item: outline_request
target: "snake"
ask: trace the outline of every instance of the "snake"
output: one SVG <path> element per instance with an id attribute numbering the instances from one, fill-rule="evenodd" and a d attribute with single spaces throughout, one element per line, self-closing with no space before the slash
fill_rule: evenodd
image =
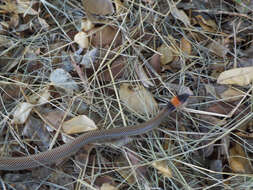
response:
<path id="1" fill-rule="evenodd" d="M 168 117 L 168 115 L 178 107 L 184 103 L 185 103 L 189 96 L 189 94 L 181 94 L 172 98 L 166 105 L 156 116 L 149 120 L 145 122 L 136 125 L 130 126 L 113 128 L 109 129 L 95 130 L 85 133 L 76 138 L 72 141 L 49 150 L 35 154 L 26 156 L 16 157 L 0 157 L 0 170 L 14 171 L 17 170 L 23 170 L 52 164 L 64 158 L 68 158 L 78 151 L 80 148 L 89 143 L 95 143 L 93 142 L 103 141 L 120 138 L 122 137 L 140 135 L 146 133 L 160 125 L 163 120 Z"/>

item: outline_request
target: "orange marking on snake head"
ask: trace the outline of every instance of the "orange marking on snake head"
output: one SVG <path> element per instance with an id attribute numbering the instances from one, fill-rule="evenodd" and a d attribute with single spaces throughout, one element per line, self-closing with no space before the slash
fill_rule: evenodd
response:
<path id="1" fill-rule="evenodd" d="M 181 105 L 182 104 L 178 97 L 179 96 L 176 96 L 171 99 L 171 104 L 172 102 L 173 106 L 177 107 Z"/>

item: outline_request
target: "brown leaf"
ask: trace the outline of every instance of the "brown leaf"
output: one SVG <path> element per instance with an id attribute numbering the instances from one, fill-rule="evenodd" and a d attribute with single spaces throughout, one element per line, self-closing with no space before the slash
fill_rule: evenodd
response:
<path id="1" fill-rule="evenodd" d="M 189 39 L 188 41 L 185 37 L 182 37 L 180 43 L 180 49 L 187 55 L 191 55 L 192 51 L 192 47 L 190 41 L 189 43 Z"/>
<path id="2" fill-rule="evenodd" d="M 122 77 L 124 73 L 125 64 L 124 63 L 125 59 L 123 57 L 119 57 L 111 64 L 110 68 L 112 75 L 112 76 L 114 79 L 118 79 L 122 78 Z M 112 80 L 111 77 L 110 72 L 108 67 L 107 69 L 106 69 L 100 73 L 99 72 L 99 77 L 103 80 L 109 82 Z"/>
<path id="3" fill-rule="evenodd" d="M 229 150 L 230 155 L 229 160 L 229 164 L 231 168 L 234 172 L 241 173 L 248 173 L 251 169 L 251 165 L 250 167 L 249 161 L 246 157 L 246 155 L 243 148 L 238 144 L 237 144 Z"/>
<path id="4" fill-rule="evenodd" d="M 92 14 L 104 16 L 102 15 L 109 15 L 114 13 L 113 5 L 111 0 L 83 0 L 83 4 L 85 11 L 90 13 Z"/>
<path id="5" fill-rule="evenodd" d="M 55 128 L 53 129 L 58 129 L 61 124 L 65 114 L 63 111 L 57 110 L 53 110 L 49 111 L 43 111 L 46 112 L 42 114 L 42 115 L 46 121 L 47 122 L 51 125 L 49 126 Z"/>
<path id="6" fill-rule="evenodd" d="M 218 28 L 216 24 L 213 20 L 209 18 L 209 16 L 202 14 L 204 15 L 200 15 L 200 14 L 196 16 L 197 19 L 199 24 L 202 28 L 204 30 L 210 32 L 217 32 L 217 28 Z"/>
<path id="7" fill-rule="evenodd" d="M 19 15 L 17 14 L 13 14 L 11 17 L 11 19 L 9 23 L 9 27 L 12 28 L 16 28 L 18 26 L 19 22 Z"/>
<path id="8" fill-rule="evenodd" d="M 94 28 L 88 32 L 90 33 L 88 34 L 92 34 L 91 37 L 91 44 L 95 46 L 96 47 L 104 47 L 108 45 L 109 47 L 111 44 L 115 37 L 116 38 L 113 45 L 115 46 L 119 46 L 117 45 L 121 44 L 121 34 L 120 32 L 117 34 L 117 31 L 118 29 L 115 28 L 107 25 L 108 26 L 105 26 Z"/>
<path id="9" fill-rule="evenodd" d="M 149 63 L 158 74 L 162 73 L 161 72 L 162 67 L 161 69 L 161 63 L 160 59 L 162 59 L 159 57 L 162 57 L 158 54 L 154 54 L 151 58 L 149 62 Z"/>

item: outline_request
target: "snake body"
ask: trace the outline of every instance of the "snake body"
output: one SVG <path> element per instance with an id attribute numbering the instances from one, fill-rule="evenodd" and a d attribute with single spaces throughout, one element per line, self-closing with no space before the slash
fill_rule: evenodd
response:
<path id="1" fill-rule="evenodd" d="M 167 117 L 169 113 L 175 110 L 179 105 L 183 103 L 188 99 L 189 95 L 187 94 L 182 94 L 173 98 L 166 106 L 166 107 L 161 110 L 157 116 L 146 122 L 137 125 L 117 128 L 113 128 L 108 130 L 100 130 L 90 131 L 82 135 L 81 135 L 71 142 L 50 150 L 36 154 L 28 156 L 20 157 L 0 157 L 0 170 L 9 170 L 11 171 L 16 170 L 20 170 L 32 168 L 44 165 L 48 165 L 54 163 L 63 158 L 69 157 L 79 150 L 83 146 L 86 144 L 95 142 L 100 141 L 104 141 L 117 138 L 128 136 L 139 135 L 148 132 L 156 127 Z"/>

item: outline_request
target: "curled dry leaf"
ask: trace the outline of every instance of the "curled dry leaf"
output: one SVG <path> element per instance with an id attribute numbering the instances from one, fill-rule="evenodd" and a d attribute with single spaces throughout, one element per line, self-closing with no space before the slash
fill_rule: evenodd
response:
<path id="1" fill-rule="evenodd" d="M 121 44 L 121 33 L 117 33 L 117 29 L 111 26 L 107 26 L 109 25 L 105 26 L 99 27 L 94 28 L 88 32 L 90 33 L 88 34 L 92 34 L 91 37 L 91 44 L 95 46 L 96 47 L 104 47 L 108 45 L 109 46 L 113 42 L 114 38 L 116 38 L 114 42 L 114 46 L 119 46 L 117 45 Z"/>
<path id="2" fill-rule="evenodd" d="M 222 72 L 219 76 L 217 80 L 217 83 L 222 84 L 233 84 L 243 86 L 250 84 L 253 80 L 253 67 L 244 67 L 242 68 L 238 68 L 232 69 Z"/>
<path id="3" fill-rule="evenodd" d="M 19 103 L 16 108 L 16 109 L 13 114 L 13 116 L 12 123 L 15 124 L 24 124 L 28 117 L 33 107 L 33 105 L 29 103 L 25 102 L 21 103 Z"/>
<path id="4" fill-rule="evenodd" d="M 103 16 L 106 15 L 110 15 L 114 13 L 114 9 L 111 0 L 83 0 L 83 4 L 85 11 L 91 14 L 99 15 Z"/>
<path id="5" fill-rule="evenodd" d="M 83 32 L 79 32 L 75 35 L 74 40 L 80 47 L 84 49 L 89 47 L 89 41 L 87 33 Z"/>
<path id="6" fill-rule="evenodd" d="M 81 116 L 77 116 L 63 123 L 62 127 L 63 131 L 67 134 L 73 134 L 80 133 L 92 130 L 96 130 L 97 128 L 97 127 L 94 122 L 94 121 L 89 118 L 88 117 L 84 115 L 79 115 Z"/>
<path id="7" fill-rule="evenodd" d="M 169 168 L 166 160 L 162 160 L 164 161 L 156 161 L 152 163 L 152 166 L 157 169 L 160 173 L 166 177 L 171 178 L 173 177 L 171 169 Z"/>
<path id="8" fill-rule="evenodd" d="M 138 113 L 143 114 L 153 114 L 157 112 L 158 107 L 157 103 L 150 92 L 146 90 L 143 86 L 140 86 L 134 87 L 127 83 L 123 83 L 120 87 L 119 92 L 120 98 L 130 110 L 133 110 Z"/>

